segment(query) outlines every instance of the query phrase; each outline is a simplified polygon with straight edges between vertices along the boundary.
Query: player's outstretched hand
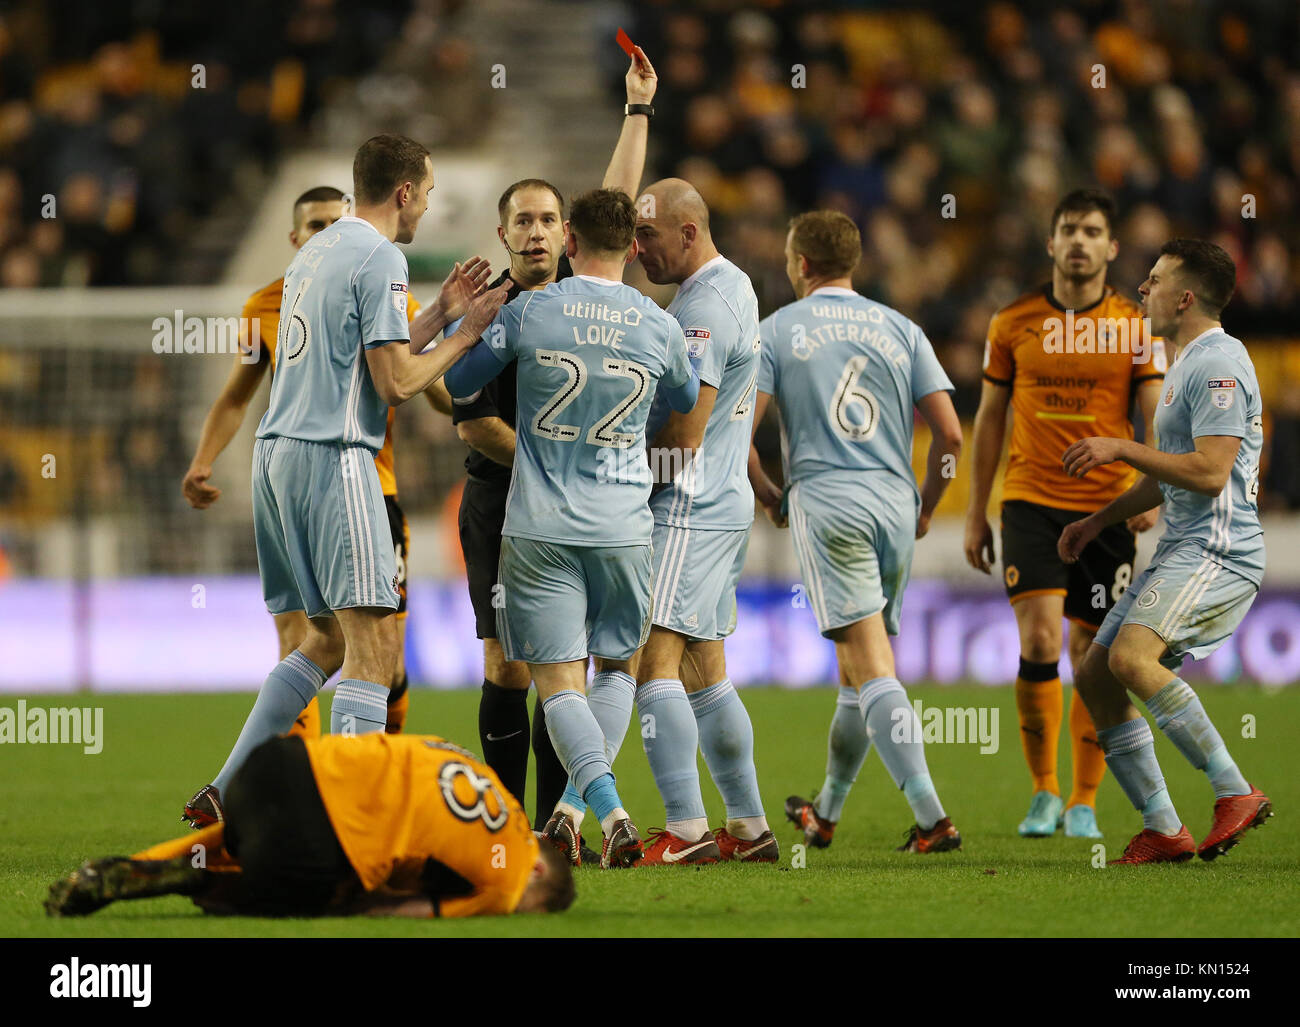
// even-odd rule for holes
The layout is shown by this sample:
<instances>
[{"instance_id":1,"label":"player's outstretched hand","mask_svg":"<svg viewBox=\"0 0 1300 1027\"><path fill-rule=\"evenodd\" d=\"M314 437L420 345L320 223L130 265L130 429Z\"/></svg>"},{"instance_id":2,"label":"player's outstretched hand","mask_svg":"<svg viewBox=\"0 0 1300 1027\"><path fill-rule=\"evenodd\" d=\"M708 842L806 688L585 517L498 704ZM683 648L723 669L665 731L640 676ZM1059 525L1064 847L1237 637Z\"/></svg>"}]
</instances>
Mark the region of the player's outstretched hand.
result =
<instances>
[{"instance_id":1,"label":"player's outstretched hand","mask_svg":"<svg viewBox=\"0 0 1300 1027\"><path fill-rule=\"evenodd\" d=\"M194 509L205 509L212 505L221 495L221 490L207 483L211 473L211 467L199 466L191 466L184 477L182 484L182 493Z\"/></svg>"},{"instance_id":2,"label":"player's outstretched hand","mask_svg":"<svg viewBox=\"0 0 1300 1027\"><path fill-rule=\"evenodd\" d=\"M1063 453L1062 462L1065 472L1072 477L1081 477L1093 469L1110 463L1120 459L1120 440L1102 437L1089 437L1075 442Z\"/></svg>"},{"instance_id":3,"label":"player's outstretched hand","mask_svg":"<svg viewBox=\"0 0 1300 1027\"><path fill-rule=\"evenodd\" d=\"M982 517L967 519L964 538L964 550L967 561L974 568L986 574L991 574L991 569L996 557L992 530L986 518Z\"/></svg>"},{"instance_id":4,"label":"player's outstretched hand","mask_svg":"<svg viewBox=\"0 0 1300 1027\"><path fill-rule=\"evenodd\" d=\"M1147 531L1155 526L1159 517L1159 507L1149 510L1131 517L1126 520L1127 529L1135 534Z\"/></svg>"},{"instance_id":5,"label":"player's outstretched hand","mask_svg":"<svg viewBox=\"0 0 1300 1027\"><path fill-rule=\"evenodd\" d=\"M657 75L651 63L640 46L635 46L633 52L632 60L625 79L628 104L650 104L657 89Z\"/></svg>"},{"instance_id":6,"label":"player's outstretched hand","mask_svg":"<svg viewBox=\"0 0 1300 1027\"><path fill-rule=\"evenodd\" d=\"M1058 541L1058 555L1065 564L1074 564L1088 544L1096 537L1100 529L1091 516L1067 524Z\"/></svg>"},{"instance_id":7,"label":"player's outstretched hand","mask_svg":"<svg viewBox=\"0 0 1300 1027\"><path fill-rule=\"evenodd\" d=\"M471 301L482 292L491 276L491 268L488 261L476 255L461 263L457 263L442 284L436 304L449 323L464 315Z\"/></svg>"},{"instance_id":8,"label":"player's outstretched hand","mask_svg":"<svg viewBox=\"0 0 1300 1027\"><path fill-rule=\"evenodd\" d=\"M493 321L507 297L511 283L509 279L496 288L477 295L470 303L460 330L473 339L477 340Z\"/></svg>"}]
</instances>

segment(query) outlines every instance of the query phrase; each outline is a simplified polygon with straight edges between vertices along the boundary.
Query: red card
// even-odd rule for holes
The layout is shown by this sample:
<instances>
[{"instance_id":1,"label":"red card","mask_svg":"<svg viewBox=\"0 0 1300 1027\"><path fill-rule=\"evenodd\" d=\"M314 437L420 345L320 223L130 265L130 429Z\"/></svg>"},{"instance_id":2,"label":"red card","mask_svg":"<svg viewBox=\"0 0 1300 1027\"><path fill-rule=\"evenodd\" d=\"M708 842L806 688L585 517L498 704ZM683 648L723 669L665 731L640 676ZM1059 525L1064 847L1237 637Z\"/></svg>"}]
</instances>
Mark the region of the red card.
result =
<instances>
[{"instance_id":1,"label":"red card","mask_svg":"<svg viewBox=\"0 0 1300 1027\"><path fill-rule=\"evenodd\" d=\"M634 45L632 41L625 31L620 27L616 36L616 41L629 57L634 57Z\"/></svg>"}]
</instances>

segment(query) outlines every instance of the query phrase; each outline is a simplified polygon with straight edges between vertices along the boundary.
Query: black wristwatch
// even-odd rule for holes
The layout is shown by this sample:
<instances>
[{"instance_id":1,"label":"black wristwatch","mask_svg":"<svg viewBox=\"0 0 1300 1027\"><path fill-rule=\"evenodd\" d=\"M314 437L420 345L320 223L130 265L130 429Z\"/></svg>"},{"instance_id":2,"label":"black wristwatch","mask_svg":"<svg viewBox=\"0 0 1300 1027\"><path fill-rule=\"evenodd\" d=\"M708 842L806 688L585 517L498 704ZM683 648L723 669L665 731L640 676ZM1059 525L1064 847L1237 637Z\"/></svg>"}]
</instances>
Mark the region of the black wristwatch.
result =
<instances>
[{"instance_id":1,"label":"black wristwatch","mask_svg":"<svg viewBox=\"0 0 1300 1027\"><path fill-rule=\"evenodd\" d=\"M630 104L625 104L625 116L638 115L644 115L649 118L653 117L655 111L653 105L649 104Z\"/></svg>"}]
</instances>

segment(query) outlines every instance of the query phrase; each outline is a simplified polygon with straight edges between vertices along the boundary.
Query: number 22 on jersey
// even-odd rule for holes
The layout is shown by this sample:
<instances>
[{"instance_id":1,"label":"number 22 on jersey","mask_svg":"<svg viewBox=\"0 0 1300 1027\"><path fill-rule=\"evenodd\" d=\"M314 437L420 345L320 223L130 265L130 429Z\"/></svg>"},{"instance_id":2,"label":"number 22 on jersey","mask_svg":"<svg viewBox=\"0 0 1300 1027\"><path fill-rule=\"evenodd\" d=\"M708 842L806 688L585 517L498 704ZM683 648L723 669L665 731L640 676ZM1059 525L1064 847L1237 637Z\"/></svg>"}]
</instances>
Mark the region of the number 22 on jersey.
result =
<instances>
[{"instance_id":1,"label":"number 22 on jersey","mask_svg":"<svg viewBox=\"0 0 1300 1027\"><path fill-rule=\"evenodd\" d=\"M532 430L535 434L561 442L575 442L582 432L580 426L559 423L558 417L577 399L590 382L590 375L585 361L576 354L555 350L536 350L535 357L540 364L563 369L566 373L566 380L546 402L533 420ZM627 394L587 430L584 440L587 444L604 448L628 448L637 441L634 435L616 430L618 425L636 408L648 391L651 380L649 370L634 362L606 357L601 360L601 368L606 374L630 379L633 385Z\"/></svg>"}]
</instances>

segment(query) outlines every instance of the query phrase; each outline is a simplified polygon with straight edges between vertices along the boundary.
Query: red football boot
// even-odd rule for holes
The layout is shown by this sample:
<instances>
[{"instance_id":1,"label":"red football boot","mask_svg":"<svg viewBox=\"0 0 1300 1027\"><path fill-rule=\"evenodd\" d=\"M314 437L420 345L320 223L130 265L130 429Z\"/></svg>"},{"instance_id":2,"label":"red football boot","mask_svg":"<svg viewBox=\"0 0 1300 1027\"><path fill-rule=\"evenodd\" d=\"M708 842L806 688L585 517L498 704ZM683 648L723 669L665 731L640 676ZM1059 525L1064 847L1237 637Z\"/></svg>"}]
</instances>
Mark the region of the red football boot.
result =
<instances>
[{"instance_id":1,"label":"red football boot","mask_svg":"<svg viewBox=\"0 0 1300 1027\"><path fill-rule=\"evenodd\" d=\"M1202 860L1210 861L1225 853L1239 842L1243 834L1251 828L1261 826L1273 813L1270 799L1252 784L1250 794L1229 796L1216 800L1211 830L1196 851Z\"/></svg>"},{"instance_id":2,"label":"red football boot","mask_svg":"<svg viewBox=\"0 0 1300 1027\"><path fill-rule=\"evenodd\" d=\"M641 866L661 866L681 864L710 864L718 862L720 858L719 847L712 833L706 830L702 836L693 842L679 837L665 830L651 829L648 833L649 844L641 861Z\"/></svg>"},{"instance_id":3,"label":"red football boot","mask_svg":"<svg viewBox=\"0 0 1300 1027\"><path fill-rule=\"evenodd\" d=\"M748 840L735 837L722 826L714 834L721 860L754 863L776 863L779 859L779 846L774 834L770 830L763 833L756 839Z\"/></svg>"},{"instance_id":4,"label":"red football boot","mask_svg":"<svg viewBox=\"0 0 1300 1027\"><path fill-rule=\"evenodd\" d=\"M1196 850L1195 841L1186 827L1181 825L1178 835L1168 836L1146 828L1131 839L1122 856L1115 860L1108 861L1108 865L1128 865L1170 862L1184 862L1193 858Z\"/></svg>"}]
</instances>

